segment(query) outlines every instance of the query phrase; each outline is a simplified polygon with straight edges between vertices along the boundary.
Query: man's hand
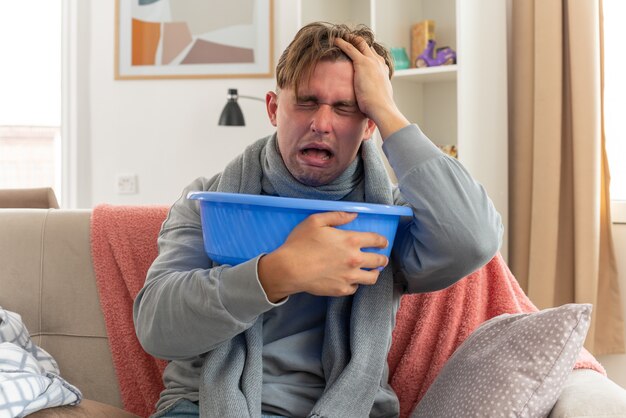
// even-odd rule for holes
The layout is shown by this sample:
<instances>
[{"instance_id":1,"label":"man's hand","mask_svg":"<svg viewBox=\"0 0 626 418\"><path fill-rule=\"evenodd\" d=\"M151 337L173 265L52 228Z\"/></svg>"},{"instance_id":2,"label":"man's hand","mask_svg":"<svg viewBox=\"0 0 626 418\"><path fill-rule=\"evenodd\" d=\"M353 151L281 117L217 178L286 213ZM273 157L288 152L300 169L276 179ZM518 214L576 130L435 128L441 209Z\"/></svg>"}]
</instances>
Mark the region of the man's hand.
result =
<instances>
[{"instance_id":1,"label":"man's hand","mask_svg":"<svg viewBox=\"0 0 626 418\"><path fill-rule=\"evenodd\" d=\"M354 69L354 89L359 108L364 114L375 122L381 134L383 140L398 130L410 124L406 118L399 110L393 99L393 91L389 76L389 69L384 60L363 38L355 37L355 45L340 38L335 39L335 45L341 49L352 61Z\"/></svg>"},{"instance_id":2,"label":"man's hand","mask_svg":"<svg viewBox=\"0 0 626 418\"><path fill-rule=\"evenodd\" d=\"M321 296L343 296L353 294L360 285L371 285L376 283L379 273L376 269L387 265L388 259L383 255L361 251L361 248L373 247L384 248L388 245L386 238L376 233L358 232L341 230L333 227L348 223L355 218L357 214L341 212L324 212L309 216L292 231L284 244L273 252L262 257L259 262L258 271L259 279L270 301L276 302L292 294L303 292ZM368 271L361 268L373 269Z\"/></svg>"}]
</instances>

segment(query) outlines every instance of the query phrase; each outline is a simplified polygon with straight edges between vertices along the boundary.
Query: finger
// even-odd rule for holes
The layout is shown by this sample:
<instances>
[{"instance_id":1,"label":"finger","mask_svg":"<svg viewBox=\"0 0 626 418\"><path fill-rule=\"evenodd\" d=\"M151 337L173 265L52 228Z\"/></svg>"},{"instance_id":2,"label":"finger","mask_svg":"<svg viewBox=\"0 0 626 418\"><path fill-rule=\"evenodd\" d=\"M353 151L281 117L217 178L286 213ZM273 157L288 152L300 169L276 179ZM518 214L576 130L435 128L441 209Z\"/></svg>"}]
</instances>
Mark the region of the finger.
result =
<instances>
[{"instance_id":1,"label":"finger","mask_svg":"<svg viewBox=\"0 0 626 418\"><path fill-rule=\"evenodd\" d=\"M383 56L379 54L373 46L370 46L371 51L375 58L376 58L381 62L386 64L385 60Z\"/></svg>"},{"instance_id":2,"label":"finger","mask_svg":"<svg viewBox=\"0 0 626 418\"><path fill-rule=\"evenodd\" d=\"M369 45L367 43L364 38L358 36L354 36L352 40L353 40L356 47L360 52L364 54L368 54L371 50Z\"/></svg>"},{"instance_id":3,"label":"finger","mask_svg":"<svg viewBox=\"0 0 626 418\"><path fill-rule=\"evenodd\" d=\"M361 270L358 275L353 285L373 285L377 282L380 272L377 270L374 269L370 270Z\"/></svg>"},{"instance_id":4,"label":"finger","mask_svg":"<svg viewBox=\"0 0 626 418\"><path fill-rule=\"evenodd\" d=\"M349 42L341 38L336 38L334 44L342 50L347 55L353 60L358 59L362 55L371 55L371 51L369 46L363 38L354 36L355 43Z\"/></svg>"},{"instance_id":5,"label":"finger","mask_svg":"<svg viewBox=\"0 0 626 418\"><path fill-rule=\"evenodd\" d=\"M387 239L383 236L379 234L371 232L353 232L350 238L353 244L361 248L386 248L388 244Z\"/></svg>"},{"instance_id":6,"label":"finger","mask_svg":"<svg viewBox=\"0 0 626 418\"><path fill-rule=\"evenodd\" d=\"M359 53L358 49L354 47L354 45L349 42L348 42L341 38L336 38L334 42L334 45L340 48L350 59L354 60L359 54Z\"/></svg>"},{"instance_id":7,"label":"finger","mask_svg":"<svg viewBox=\"0 0 626 418\"><path fill-rule=\"evenodd\" d=\"M308 219L316 225L321 227L328 226L338 226L346 224L352 221L357 217L357 213L353 213L332 211L333 212L323 212L314 214L309 216Z\"/></svg>"},{"instance_id":8,"label":"finger","mask_svg":"<svg viewBox=\"0 0 626 418\"><path fill-rule=\"evenodd\" d=\"M364 253L366 254L363 259L363 263L362 268L369 269L375 269L376 271L380 271L387 266L388 262L388 258L383 255L375 253Z\"/></svg>"},{"instance_id":9,"label":"finger","mask_svg":"<svg viewBox=\"0 0 626 418\"><path fill-rule=\"evenodd\" d=\"M351 284L344 293L345 296L353 295L358 289L359 285L357 284Z\"/></svg>"},{"instance_id":10,"label":"finger","mask_svg":"<svg viewBox=\"0 0 626 418\"><path fill-rule=\"evenodd\" d=\"M377 57L383 58L382 57L376 50L373 45L371 46L369 46L369 48L374 56Z\"/></svg>"}]
</instances>

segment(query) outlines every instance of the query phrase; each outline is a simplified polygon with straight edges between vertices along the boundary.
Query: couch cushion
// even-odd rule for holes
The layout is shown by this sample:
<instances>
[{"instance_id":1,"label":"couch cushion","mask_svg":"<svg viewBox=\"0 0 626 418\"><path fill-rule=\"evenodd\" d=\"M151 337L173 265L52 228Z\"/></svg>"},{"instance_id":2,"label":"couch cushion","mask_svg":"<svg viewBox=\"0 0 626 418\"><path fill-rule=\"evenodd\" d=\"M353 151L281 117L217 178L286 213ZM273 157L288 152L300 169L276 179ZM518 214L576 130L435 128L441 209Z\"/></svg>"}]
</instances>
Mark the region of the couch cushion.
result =
<instances>
[{"instance_id":1,"label":"couch cushion","mask_svg":"<svg viewBox=\"0 0 626 418\"><path fill-rule=\"evenodd\" d=\"M31 335L33 342L49 352L57 361L63 378L79 388L85 397L116 406L122 405L119 393L119 388L112 361L91 263L90 240L90 210L0 209L0 293L0 305L6 309L20 314Z\"/></svg>"},{"instance_id":2,"label":"couch cushion","mask_svg":"<svg viewBox=\"0 0 626 418\"><path fill-rule=\"evenodd\" d=\"M460 347L455 351L413 412L412 417L495 416L535 417L547 416L554 405L582 347L589 325L591 304L568 304L560 307L527 314L504 314L487 321L474 331Z\"/></svg>"},{"instance_id":3,"label":"couch cushion","mask_svg":"<svg viewBox=\"0 0 626 418\"><path fill-rule=\"evenodd\" d=\"M30 417L35 418L137 418L138 416L130 413L118 408L92 400L84 399L79 405L73 406L66 406L43 409L28 416Z\"/></svg>"},{"instance_id":4,"label":"couch cushion","mask_svg":"<svg viewBox=\"0 0 626 418\"><path fill-rule=\"evenodd\" d=\"M608 417L626 417L626 390L621 387L606 377L592 370L580 369L572 372L564 385L560 396L551 413L549 418Z\"/></svg>"}]
</instances>

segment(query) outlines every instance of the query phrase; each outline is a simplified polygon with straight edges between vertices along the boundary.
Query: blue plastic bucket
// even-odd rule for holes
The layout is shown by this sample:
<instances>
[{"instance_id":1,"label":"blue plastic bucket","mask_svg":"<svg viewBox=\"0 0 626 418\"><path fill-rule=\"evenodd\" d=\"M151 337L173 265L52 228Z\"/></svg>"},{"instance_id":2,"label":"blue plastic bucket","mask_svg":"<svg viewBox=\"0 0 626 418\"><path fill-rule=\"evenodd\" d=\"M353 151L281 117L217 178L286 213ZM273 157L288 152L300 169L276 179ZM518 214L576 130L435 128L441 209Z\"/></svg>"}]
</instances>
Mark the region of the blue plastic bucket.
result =
<instances>
[{"instance_id":1,"label":"blue plastic bucket","mask_svg":"<svg viewBox=\"0 0 626 418\"><path fill-rule=\"evenodd\" d=\"M211 259L219 264L237 265L261 254L271 252L284 243L292 229L312 213L331 211L355 212L359 215L352 222L336 227L340 229L377 233L386 237L389 244L386 248L364 248L363 251L379 253L389 257L395 236L400 216L411 216L413 211L409 207L352 202L288 198L270 196L215 192L190 192L187 197L199 201L205 250Z\"/></svg>"}]
</instances>

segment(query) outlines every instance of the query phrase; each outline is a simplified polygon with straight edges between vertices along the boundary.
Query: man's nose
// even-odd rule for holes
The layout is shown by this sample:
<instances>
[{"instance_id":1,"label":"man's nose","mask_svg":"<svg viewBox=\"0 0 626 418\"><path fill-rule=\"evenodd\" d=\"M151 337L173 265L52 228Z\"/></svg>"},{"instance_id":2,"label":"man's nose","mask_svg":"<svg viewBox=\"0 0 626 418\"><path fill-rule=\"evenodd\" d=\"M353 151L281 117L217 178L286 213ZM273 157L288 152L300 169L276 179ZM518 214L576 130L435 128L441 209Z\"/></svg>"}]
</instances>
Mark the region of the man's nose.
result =
<instances>
[{"instance_id":1,"label":"man's nose","mask_svg":"<svg viewBox=\"0 0 626 418\"><path fill-rule=\"evenodd\" d=\"M331 105L323 104L319 104L319 106L313 115L311 126L311 129L315 132L321 134L325 134L330 132L332 128L333 109Z\"/></svg>"}]
</instances>

